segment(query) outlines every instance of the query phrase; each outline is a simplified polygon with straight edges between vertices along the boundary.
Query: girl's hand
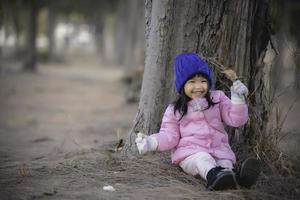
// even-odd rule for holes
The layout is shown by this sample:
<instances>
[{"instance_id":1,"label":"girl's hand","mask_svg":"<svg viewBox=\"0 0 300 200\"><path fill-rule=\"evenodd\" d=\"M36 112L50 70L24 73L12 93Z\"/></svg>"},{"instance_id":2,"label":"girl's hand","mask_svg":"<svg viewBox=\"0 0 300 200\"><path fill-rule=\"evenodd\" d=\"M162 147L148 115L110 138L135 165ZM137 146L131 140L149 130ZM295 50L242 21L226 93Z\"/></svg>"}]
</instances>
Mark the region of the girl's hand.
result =
<instances>
[{"instance_id":1,"label":"girl's hand","mask_svg":"<svg viewBox=\"0 0 300 200\"><path fill-rule=\"evenodd\" d=\"M232 103L237 104L244 104L245 102L245 96L246 98L249 92L248 89L240 80L235 80L237 81L234 81L232 86L231 87L231 99Z\"/></svg>"},{"instance_id":2,"label":"girl's hand","mask_svg":"<svg viewBox=\"0 0 300 200\"><path fill-rule=\"evenodd\" d=\"M158 145L158 143L155 137L147 136L142 133L138 133L136 138L135 141L136 144L139 152L139 154L145 154L150 151L155 151Z\"/></svg>"}]
</instances>

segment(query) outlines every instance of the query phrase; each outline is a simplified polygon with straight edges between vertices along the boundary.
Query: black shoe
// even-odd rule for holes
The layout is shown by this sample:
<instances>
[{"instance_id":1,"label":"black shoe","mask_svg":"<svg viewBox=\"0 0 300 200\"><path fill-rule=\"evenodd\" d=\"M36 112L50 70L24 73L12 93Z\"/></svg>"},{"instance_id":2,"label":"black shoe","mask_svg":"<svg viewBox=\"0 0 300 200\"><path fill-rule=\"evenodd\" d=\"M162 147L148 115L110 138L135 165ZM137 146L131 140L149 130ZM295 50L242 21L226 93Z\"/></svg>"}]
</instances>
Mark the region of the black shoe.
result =
<instances>
[{"instance_id":1,"label":"black shoe","mask_svg":"<svg viewBox=\"0 0 300 200\"><path fill-rule=\"evenodd\" d=\"M242 164L240 170L237 175L237 180L239 185L246 188L250 188L253 184L254 185L258 178L261 170L261 166L259 160L258 160L254 158L247 158Z\"/></svg>"},{"instance_id":2,"label":"black shoe","mask_svg":"<svg viewBox=\"0 0 300 200\"><path fill-rule=\"evenodd\" d=\"M215 167L208 172L207 177L207 187L206 185L207 190L216 190L235 189L236 187L236 182L234 173L231 171L224 170L224 168L220 167Z\"/></svg>"}]
</instances>

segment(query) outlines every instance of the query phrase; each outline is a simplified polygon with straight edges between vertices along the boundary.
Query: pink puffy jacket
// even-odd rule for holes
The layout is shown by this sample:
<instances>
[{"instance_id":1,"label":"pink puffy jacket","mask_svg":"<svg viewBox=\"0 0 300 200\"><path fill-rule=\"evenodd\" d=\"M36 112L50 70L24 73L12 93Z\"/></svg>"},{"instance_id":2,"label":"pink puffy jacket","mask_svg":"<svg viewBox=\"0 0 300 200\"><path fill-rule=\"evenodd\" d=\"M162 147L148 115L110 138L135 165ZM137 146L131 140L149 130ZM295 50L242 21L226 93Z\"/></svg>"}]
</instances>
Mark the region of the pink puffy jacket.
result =
<instances>
[{"instance_id":1,"label":"pink puffy jacket","mask_svg":"<svg viewBox=\"0 0 300 200\"><path fill-rule=\"evenodd\" d=\"M175 116L174 113L174 105L169 105L166 110L163 117L161 127L159 133L154 134L151 136L156 138L158 142L157 150L160 151L171 150L172 154L172 163L177 164L187 157L197 152L204 151L209 153L218 159L227 159L235 163L236 159L234 154L230 147L228 140L228 136L224 128L223 123L233 127L238 127L245 124L248 119L248 108L246 104L232 104L230 99L222 91L216 90L218 91L211 91L211 95L213 102L219 102L205 111L200 108L206 108L208 105L205 98L201 98L188 102L188 110L186 115L179 121L180 115L177 111Z\"/></svg>"}]
</instances>

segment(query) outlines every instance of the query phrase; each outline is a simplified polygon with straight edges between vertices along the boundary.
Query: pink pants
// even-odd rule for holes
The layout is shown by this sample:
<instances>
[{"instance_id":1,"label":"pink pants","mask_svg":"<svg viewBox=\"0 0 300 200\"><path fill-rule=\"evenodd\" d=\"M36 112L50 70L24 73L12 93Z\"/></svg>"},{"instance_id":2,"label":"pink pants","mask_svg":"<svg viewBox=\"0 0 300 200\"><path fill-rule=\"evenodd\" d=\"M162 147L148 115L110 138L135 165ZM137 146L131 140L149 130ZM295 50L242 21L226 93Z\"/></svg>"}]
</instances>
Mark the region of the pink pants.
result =
<instances>
[{"instance_id":1,"label":"pink pants","mask_svg":"<svg viewBox=\"0 0 300 200\"><path fill-rule=\"evenodd\" d=\"M219 160L213 157L209 154L205 152L199 152L197 153L192 155L184 159L184 160L179 163L179 165L185 172L194 176L199 174L202 178L206 180L207 172L208 174L209 170L215 167L220 166L229 170L233 170L233 164L231 160Z\"/></svg>"}]
</instances>

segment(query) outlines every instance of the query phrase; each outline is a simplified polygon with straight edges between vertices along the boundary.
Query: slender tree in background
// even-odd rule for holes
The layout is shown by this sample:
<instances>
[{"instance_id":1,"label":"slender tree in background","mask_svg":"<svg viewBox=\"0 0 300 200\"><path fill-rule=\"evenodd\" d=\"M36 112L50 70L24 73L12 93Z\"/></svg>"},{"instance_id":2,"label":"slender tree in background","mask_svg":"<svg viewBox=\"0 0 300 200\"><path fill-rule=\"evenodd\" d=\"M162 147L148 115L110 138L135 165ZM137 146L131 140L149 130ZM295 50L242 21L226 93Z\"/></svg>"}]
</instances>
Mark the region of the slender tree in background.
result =
<instances>
[{"instance_id":1,"label":"slender tree in background","mask_svg":"<svg viewBox=\"0 0 300 200\"><path fill-rule=\"evenodd\" d=\"M129 21L127 16L129 4L128 6L128 0L122 0L124 1L120 1L117 7L116 18L115 30L114 34L115 42L115 59L118 65L119 64L124 64L126 48L125 45L126 40L128 31L127 30Z\"/></svg>"},{"instance_id":2,"label":"slender tree in background","mask_svg":"<svg viewBox=\"0 0 300 200\"><path fill-rule=\"evenodd\" d=\"M295 64L296 64L295 68L294 79L294 83L295 89L300 90L300 21L298 20L300 16L300 2L296 0L289 0L289 1L288 5L290 9L289 12L289 19L291 20L290 25L290 32L296 44L295 51L294 50Z\"/></svg>"},{"instance_id":3,"label":"slender tree in background","mask_svg":"<svg viewBox=\"0 0 300 200\"><path fill-rule=\"evenodd\" d=\"M123 65L124 75L123 80L126 84L127 88L126 87L125 98L127 103L137 102L139 98L142 76L142 72L144 67L145 51L145 40L144 1L136 0L125 0L119 2L116 18L115 45L114 47L115 51L115 59L117 63Z\"/></svg>"},{"instance_id":4,"label":"slender tree in background","mask_svg":"<svg viewBox=\"0 0 300 200\"><path fill-rule=\"evenodd\" d=\"M55 1L50 1L49 3L47 21L47 28L48 46L48 60L52 60L56 58L55 51L56 47L55 36L55 31L57 16L57 2Z\"/></svg>"},{"instance_id":5,"label":"slender tree in background","mask_svg":"<svg viewBox=\"0 0 300 200\"><path fill-rule=\"evenodd\" d=\"M188 0L184 1L168 0L146 0L146 54L145 69L140 100L137 114L132 129L129 134L129 138L123 151L128 152L136 151L134 141L137 132L141 131L147 134L158 132L160 126L162 115L166 107L175 96L173 68L173 59L176 54L184 52L196 52L207 59L211 63L218 63L219 66L233 66L245 84L247 84L252 93L249 104L251 111L250 115L254 115L261 120L255 125L251 121L245 129L239 131L244 133L244 137L241 143L248 143L256 136L255 129L263 130L268 116L268 111L267 104L270 91L267 87L266 79L269 72L264 68L265 64L262 59L266 56L267 49L270 39L268 28L268 3L264 0L232 0L228 1L222 0L214 0L210 1L200 0Z\"/></svg>"},{"instance_id":6,"label":"slender tree in background","mask_svg":"<svg viewBox=\"0 0 300 200\"><path fill-rule=\"evenodd\" d=\"M0 4L0 22L0 27L3 31L5 35L5 39L4 44L2 44L1 48L6 49L6 42L9 42L8 38L11 34L16 36L15 37L16 42L15 40L14 48L12 52L13 56L18 56L19 52L22 51L22 47L20 38L22 33L24 32L25 27L29 27L28 26L23 24L28 23L27 16L27 10L28 12L27 6L24 10L25 5L23 1L12 1L2 0Z\"/></svg>"},{"instance_id":7,"label":"slender tree in background","mask_svg":"<svg viewBox=\"0 0 300 200\"><path fill-rule=\"evenodd\" d=\"M128 2L129 6L128 9L129 13L127 13L128 17L128 23L127 32L128 30L126 41L125 39L126 45L125 43L126 48L124 62L125 60L125 76L130 76L132 72L136 65L137 66L141 64L142 63L138 63L140 58L145 56L140 55L138 54L143 52L144 46L143 42L144 40L144 3L143 1L135 0L129 0Z\"/></svg>"},{"instance_id":8,"label":"slender tree in background","mask_svg":"<svg viewBox=\"0 0 300 200\"><path fill-rule=\"evenodd\" d=\"M36 44L37 32L38 28L37 25L38 13L39 9L38 7L38 3L36 0L32 0L28 2L29 6L29 22L28 33L27 54L23 68L24 71L36 71L37 67L37 49Z\"/></svg>"},{"instance_id":9,"label":"slender tree in background","mask_svg":"<svg viewBox=\"0 0 300 200\"><path fill-rule=\"evenodd\" d=\"M124 0L119 2L116 15L115 40L115 58L118 63L124 65L124 70L125 76L130 76L131 71L133 71L135 67L143 63L144 59L141 61L140 57L144 58L144 55L139 55L144 53L144 42L145 38L144 7L144 2L139 0Z\"/></svg>"}]
</instances>

